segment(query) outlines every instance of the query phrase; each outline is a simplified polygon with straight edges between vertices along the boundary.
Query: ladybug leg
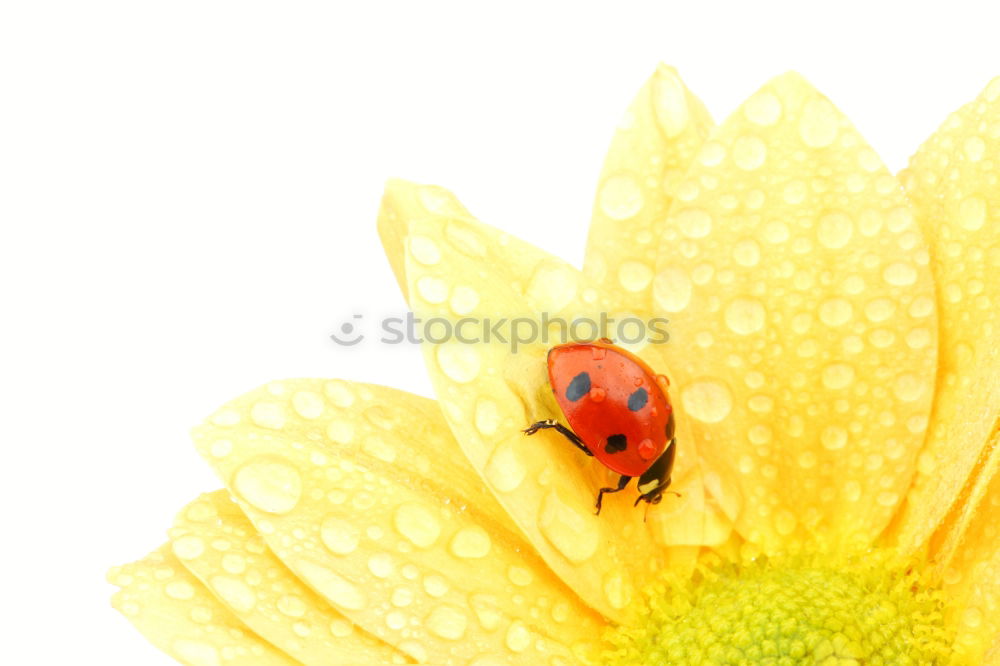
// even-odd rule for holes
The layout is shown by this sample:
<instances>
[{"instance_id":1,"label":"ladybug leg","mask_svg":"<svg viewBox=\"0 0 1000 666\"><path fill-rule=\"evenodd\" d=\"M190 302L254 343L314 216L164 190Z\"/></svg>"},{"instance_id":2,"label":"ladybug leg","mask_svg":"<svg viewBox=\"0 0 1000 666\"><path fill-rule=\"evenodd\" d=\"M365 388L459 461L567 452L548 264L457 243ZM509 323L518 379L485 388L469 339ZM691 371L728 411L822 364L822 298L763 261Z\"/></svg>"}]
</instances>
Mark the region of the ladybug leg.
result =
<instances>
[{"instance_id":1,"label":"ladybug leg","mask_svg":"<svg viewBox=\"0 0 1000 666\"><path fill-rule=\"evenodd\" d=\"M615 493L624 490L630 481L632 477L623 475L619 479L617 487L605 487L600 489L596 501L596 510L595 515L599 515L601 511L603 495L606 493Z\"/></svg>"},{"instance_id":2,"label":"ladybug leg","mask_svg":"<svg viewBox=\"0 0 1000 666\"><path fill-rule=\"evenodd\" d=\"M554 429L568 439L571 443L589 456L593 456L593 454L576 434L558 422L552 419L546 419L548 420L538 421L522 431L527 435L534 435L538 430L551 428Z\"/></svg>"}]
</instances>

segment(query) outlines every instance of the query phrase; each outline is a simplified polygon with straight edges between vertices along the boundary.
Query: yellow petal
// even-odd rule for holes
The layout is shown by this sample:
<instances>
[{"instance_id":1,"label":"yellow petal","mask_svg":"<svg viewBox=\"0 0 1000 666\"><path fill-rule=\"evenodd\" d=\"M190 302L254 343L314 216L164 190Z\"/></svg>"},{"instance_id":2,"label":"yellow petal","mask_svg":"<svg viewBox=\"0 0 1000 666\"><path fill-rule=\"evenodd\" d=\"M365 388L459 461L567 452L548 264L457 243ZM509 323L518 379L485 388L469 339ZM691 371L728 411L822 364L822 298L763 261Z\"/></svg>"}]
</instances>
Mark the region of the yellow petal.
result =
<instances>
[{"instance_id":1,"label":"yellow petal","mask_svg":"<svg viewBox=\"0 0 1000 666\"><path fill-rule=\"evenodd\" d=\"M172 553L169 545L165 545L138 562L114 568L108 575L109 581L121 588L111 602L154 645L181 663L190 666L294 666L298 662L280 652L250 631L191 574L185 569Z\"/></svg>"},{"instance_id":2,"label":"yellow petal","mask_svg":"<svg viewBox=\"0 0 1000 666\"><path fill-rule=\"evenodd\" d=\"M657 508L697 524L679 535L666 530L655 509L644 523L644 508L633 508L636 489L608 496L600 517L594 514L594 502L599 488L616 485L618 477L549 429L527 438L521 430L535 421L559 416L546 376L545 354L551 345L568 338L600 338L599 322L602 311L619 323L628 315L610 309L608 298L590 285L578 270L532 246L465 216L437 213L423 205L425 186L393 182L386 192L386 204L408 239L405 268L412 310L424 321L440 319L456 330L464 317L472 323L461 331L467 343L455 339L424 345L425 360L445 415L462 449L519 527L552 569L592 606L611 619L622 620L639 586L664 563L663 543L691 545L690 535L703 528L703 496L700 475L692 449L680 446L673 481L688 488L681 498L668 494ZM609 335L643 356L654 347L647 336L628 346L613 329ZM483 323L505 321L503 342L492 332L487 343ZM436 198L450 197L443 188L430 188ZM687 441L686 424L679 424L679 442ZM463 210L455 201L440 209ZM678 502L691 510L674 511Z\"/></svg>"},{"instance_id":3,"label":"yellow petal","mask_svg":"<svg viewBox=\"0 0 1000 666\"><path fill-rule=\"evenodd\" d=\"M985 494L971 510L972 518L963 534L962 544L943 574L944 588L956 602L952 609L954 623L957 628L956 647L960 652L970 657L970 663L981 663L982 655L1000 635L1000 549L1000 475L994 475Z\"/></svg>"},{"instance_id":4,"label":"yellow petal","mask_svg":"<svg viewBox=\"0 0 1000 666\"><path fill-rule=\"evenodd\" d=\"M941 534L936 538L934 557L944 562L951 558L970 515L968 510L976 506L991 476L982 472L1000 466L1000 447L988 450L989 437L1000 422L1000 354L996 348L1000 333L1000 211L1000 82L999 77L975 100L952 115L918 151L901 177L917 209L918 218L931 245L931 267L937 284L940 325L940 357L937 381L938 391L916 479L897 524L899 544L909 551L924 546L933 531L943 524L952 537Z\"/></svg>"},{"instance_id":5,"label":"yellow petal","mask_svg":"<svg viewBox=\"0 0 1000 666\"><path fill-rule=\"evenodd\" d=\"M403 654L360 630L292 574L268 549L263 539L224 490L200 496L181 511L170 534L173 552L185 567L244 623L267 641L306 666L410 663Z\"/></svg>"},{"instance_id":6,"label":"yellow petal","mask_svg":"<svg viewBox=\"0 0 1000 666\"><path fill-rule=\"evenodd\" d=\"M218 473L277 558L333 606L365 630L421 662L436 664L466 663L487 655L514 664L538 664L556 657L582 659L597 647L604 621L558 580L526 543L463 458L435 402L383 387L320 380L289 380L258 389L230 403L194 432L198 448Z\"/></svg>"},{"instance_id":7,"label":"yellow petal","mask_svg":"<svg viewBox=\"0 0 1000 666\"><path fill-rule=\"evenodd\" d=\"M661 65L640 90L619 125L604 163L597 192L588 239L584 273L605 292L612 296L621 309L643 313L652 311L652 290L660 225L672 202L675 188L714 123L699 99L688 90L673 67Z\"/></svg>"},{"instance_id":8,"label":"yellow petal","mask_svg":"<svg viewBox=\"0 0 1000 666\"><path fill-rule=\"evenodd\" d=\"M699 453L707 463L706 483L746 539L771 551L799 538L867 544L886 526L910 482L931 402L935 355L936 319L926 245L898 183L845 117L801 77L789 73L766 84L708 138L676 192L676 200L662 231L654 299L659 308L671 314L670 343L660 346L676 379L680 418L691 421Z\"/></svg>"}]
</instances>

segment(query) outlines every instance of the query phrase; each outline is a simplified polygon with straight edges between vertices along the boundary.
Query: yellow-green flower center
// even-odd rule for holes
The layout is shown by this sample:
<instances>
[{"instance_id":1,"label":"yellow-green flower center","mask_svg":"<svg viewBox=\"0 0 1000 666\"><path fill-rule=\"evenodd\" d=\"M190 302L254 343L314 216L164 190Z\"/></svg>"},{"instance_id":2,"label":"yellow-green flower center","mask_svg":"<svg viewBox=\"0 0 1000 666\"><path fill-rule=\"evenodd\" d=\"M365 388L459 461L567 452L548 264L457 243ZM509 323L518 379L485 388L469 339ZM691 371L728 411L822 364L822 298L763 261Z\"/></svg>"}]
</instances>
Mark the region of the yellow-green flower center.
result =
<instances>
[{"instance_id":1,"label":"yellow-green flower center","mask_svg":"<svg viewBox=\"0 0 1000 666\"><path fill-rule=\"evenodd\" d=\"M805 557L783 562L761 560L745 565L721 565L702 570L691 583L676 583L666 578L648 590L648 602L641 611L641 619L630 626L615 629L609 638L616 649L607 653L604 662L610 666L630 666L755 664L890 665L947 663L951 652L951 636L946 626L942 596L926 585L912 567L891 564L876 552L863 559Z\"/></svg>"}]
</instances>

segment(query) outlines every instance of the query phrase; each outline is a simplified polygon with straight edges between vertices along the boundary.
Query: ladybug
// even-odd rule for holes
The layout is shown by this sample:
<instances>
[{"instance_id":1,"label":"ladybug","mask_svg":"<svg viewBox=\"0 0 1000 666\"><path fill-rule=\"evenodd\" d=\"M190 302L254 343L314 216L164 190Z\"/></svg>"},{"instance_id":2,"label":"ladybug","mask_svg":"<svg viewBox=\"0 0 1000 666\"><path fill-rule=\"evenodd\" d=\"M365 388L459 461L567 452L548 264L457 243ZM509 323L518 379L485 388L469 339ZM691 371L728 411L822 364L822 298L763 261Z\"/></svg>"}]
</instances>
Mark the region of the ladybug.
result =
<instances>
[{"instance_id":1,"label":"ladybug","mask_svg":"<svg viewBox=\"0 0 1000 666\"><path fill-rule=\"evenodd\" d=\"M593 342L572 342L551 347L547 356L548 379L556 401L570 427L552 419L538 421L522 431L530 436L542 429L554 429L587 455L596 457L604 466L621 475L616 487L601 487L596 500L596 514L600 513L604 494L623 491L633 477L638 477L639 496L633 506L642 501L657 505L670 484L676 448L674 416L668 393L669 381L666 376L656 373L637 356L615 345L607 337Z\"/></svg>"}]
</instances>

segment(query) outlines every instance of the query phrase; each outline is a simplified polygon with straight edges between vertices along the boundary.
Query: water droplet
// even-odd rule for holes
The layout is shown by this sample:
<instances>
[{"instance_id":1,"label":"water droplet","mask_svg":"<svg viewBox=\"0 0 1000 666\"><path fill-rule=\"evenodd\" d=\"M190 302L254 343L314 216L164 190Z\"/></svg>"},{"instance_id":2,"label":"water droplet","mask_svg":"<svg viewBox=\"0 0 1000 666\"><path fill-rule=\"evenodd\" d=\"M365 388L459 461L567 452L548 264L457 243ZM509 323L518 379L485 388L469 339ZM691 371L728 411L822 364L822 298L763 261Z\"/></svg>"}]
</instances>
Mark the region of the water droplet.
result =
<instances>
[{"instance_id":1,"label":"water droplet","mask_svg":"<svg viewBox=\"0 0 1000 666\"><path fill-rule=\"evenodd\" d=\"M340 638L345 638L349 636L353 633L353 626L347 620L341 619L336 619L331 621L330 627L330 631L333 636Z\"/></svg>"},{"instance_id":2,"label":"water droplet","mask_svg":"<svg viewBox=\"0 0 1000 666\"><path fill-rule=\"evenodd\" d=\"M475 425L478 431L485 436L491 436L496 432L502 420L497 405L494 401L487 399L481 399L476 403L475 414Z\"/></svg>"},{"instance_id":3,"label":"water droplet","mask_svg":"<svg viewBox=\"0 0 1000 666\"><path fill-rule=\"evenodd\" d=\"M251 418L254 423L260 427L277 430L282 428L285 422L284 410L282 405L267 401L261 401L254 404L251 410Z\"/></svg>"},{"instance_id":4,"label":"water droplet","mask_svg":"<svg viewBox=\"0 0 1000 666\"><path fill-rule=\"evenodd\" d=\"M689 121L690 114L685 89L677 74L665 67L661 67L657 71L653 84L653 96L654 108L659 126L668 139L677 136L683 132Z\"/></svg>"},{"instance_id":5,"label":"water droplet","mask_svg":"<svg viewBox=\"0 0 1000 666\"><path fill-rule=\"evenodd\" d=\"M888 491L880 492L875 501L881 506L889 508L893 507L901 500L897 493Z\"/></svg>"},{"instance_id":6,"label":"water droplet","mask_svg":"<svg viewBox=\"0 0 1000 666\"><path fill-rule=\"evenodd\" d=\"M589 513L585 513L569 505L561 499L554 489L549 491L542 502L538 521L541 532L551 544L571 562L577 564L585 562L595 554L599 545L600 530L596 529L594 516Z\"/></svg>"},{"instance_id":7,"label":"water droplet","mask_svg":"<svg viewBox=\"0 0 1000 666\"><path fill-rule=\"evenodd\" d=\"M696 208L685 208L674 214L674 223L676 223L682 234L690 238L701 238L706 236L710 233L712 226L712 218L706 211Z\"/></svg>"},{"instance_id":8,"label":"water droplet","mask_svg":"<svg viewBox=\"0 0 1000 666\"><path fill-rule=\"evenodd\" d=\"M274 514L283 514L292 511L298 503L302 492L301 478L297 470L290 464L280 458L272 457L261 457L248 462L238 469L233 478L232 486L242 499L259 510Z\"/></svg>"},{"instance_id":9,"label":"water droplet","mask_svg":"<svg viewBox=\"0 0 1000 666\"><path fill-rule=\"evenodd\" d=\"M393 606L401 608L406 607L412 604L415 597L413 592L410 588L404 587L398 587L393 592L391 596L391 602Z\"/></svg>"},{"instance_id":10,"label":"water droplet","mask_svg":"<svg viewBox=\"0 0 1000 666\"><path fill-rule=\"evenodd\" d=\"M470 287L461 285L455 287L452 291L449 303L453 312L458 315L465 315L471 313L479 303L480 299L478 293Z\"/></svg>"},{"instance_id":11,"label":"water droplet","mask_svg":"<svg viewBox=\"0 0 1000 666\"><path fill-rule=\"evenodd\" d=\"M218 575L211 578L210 583L212 589L225 603L238 613L246 613L252 610L256 604L256 596L252 588L243 581L237 578L226 576Z\"/></svg>"},{"instance_id":12,"label":"water droplet","mask_svg":"<svg viewBox=\"0 0 1000 666\"><path fill-rule=\"evenodd\" d=\"M440 251L434 240L425 236L419 235L411 235L408 240L408 244L411 256L418 262L425 265L433 265L439 263L441 256Z\"/></svg>"},{"instance_id":13,"label":"water droplet","mask_svg":"<svg viewBox=\"0 0 1000 666\"><path fill-rule=\"evenodd\" d=\"M788 227L785 223L778 221L770 221L764 227L763 234L766 241L772 244L778 244L783 243L789 239L789 231Z\"/></svg>"},{"instance_id":14,"label":"water droplet","mask_svg":"<svg viewBox=\"0 0 1000 666\"><path fill-rule=\"evenodd\" d=\"M531 645L531 633L525 624L519 620L515 620L508 628L506 635L505 642L508 648L515 653L523 652Z\"/></svg>"},{"instance_id":15,"label":"water droplet","mask_svg":"<svg viewBox=\"0 0 1000 666\"><path fill-rule=\"evenodd\" d=\"M758 264L760 259L760 246L754 239L744 239L736 243L733 249L733 259L742 266L747 267L752 267Z\"/></svg>"},{"instance_id":16,"label":"water droplet","mask_svg":"<svg viewBox=\"0 0 1000 666\"><path fill-rule=\"evenodd\" d=\"M985 200L981 197L973 195L966 198L959 204L957 220L960 225L967 230L971 231L975 231L981 228L984 224L987 217L987 206Z\"/></svg>"},{"instance_id":17,"label":"water droplet","mask_svg":"<svg viewBox=\"0 0 1000 666\"><path fill-rule=\"evenodd\" d=\"M447 342L436 346L437 363L444 374L453 381L462 384L471 382L478 376L480 369L480 356L475 346L456 342Z\"/></svg>"},{"instance_id":18,"label":"water droplet","mask_svg":"<svg viewBox=\"0 0 1000 666\"><path fill-rule=\"evenodd\" d=\"M725 158L726 150L724 146L715 141L707 141L701 147L696 157L697 161L707 167L712 167L717 165ZM679 195L684 183L678 190ZM694 185L695 189L698 186Z\"/></svg>"},{"instance_id":19,"label":"water droplet","mask_svg":"<svg viewBox=\"0 0 1000 666\"><path fill-rule=\"evenodd\" d=\"M848 439L848 433L843 427L835 425L829 425L821 432L821 442L824 447L829 450L838 450L844 448Z\"/></svg>"},{"instance_id":20,"label":"water droplet","mask_svg":"<svg viewBox=\"0 0 1000 666\"><path fill-rule=\"evenodd\" d=\"M965 609L962 614L962 623L966 626L972 628L977 628L981 626L983 619L983 612L978 608L973 606Z\"/></svg>"},{"instance_id":21,"label":"water droplet","mask_svg":"<svg viewBox=\"0 0 1000 666\"><path fill-rule=\"evenodd\" d=\"M508 578L515 586L525 587L531 584L533 580L533 575L529 569L515 565L511 565L508 569Z\"/></svg>"},{"instance_id":22,"label":"water droplet","mask_svg":"<svg viewBox=\"0 0 1000 666\"><path fill-rule=\"evenodd\" d=\"M725 320L728 327L734 332L741 335L748 335L763 329L766 313L764 306L757 300L740 298L733 301L728 305L725 311Z\"/></svg>"},{"instance_id":23,"label":"water droplet","mask_svg":"<svg viewBox=\"0 0 1000 666\"><path fill-rule=\"evenodd\" d=\"M851 320L853 316L853 307L849 301L839 298L833 298L825 301L820 305L819 312L819 317L822 322L828 326L833 327L840 326Z\"/></svg>"},{"instance_id":24,"label":"water droplet","mask_svg":"<svg viewBox=\"0 0 1000 666\"><path fill-rule=\"evenodd\" d=\"M526 294L533 307L541 311L557 312L563 309L573 301L577 291L578 275L574 269L559 263L549 262L544 262L533 272Z\"/></svg>"},{"instance_id":25,"label":"water droplet","mask_svg":"<svg viewBox=\"0 0 1000 666\"><path fill-rule=\"evenodd\" d=\"M493 631L499 627L503 619L503 614L498 610L499 602L497 598L491 595L481 594L474 594L470 596L470 604L481 626L488 631Z\"/></svg>"},{"instance_id":26,"label":"water droplet","mask_svg":"<svg viewBox=\"0 0 1000 666\"><path fill-rule=\"evenodd\" d=\"M846 500L850 502L856 502L861 498L862 490L860 483L855 480L849 480L844 486L844 495Z\"/></svg>"},{"instance_id":27,"label":"water droplet","mask_svg":"<svg viewBox=\"0 0 1000 666\"><path fill-rule=\"evenodd\" d=\"M772 126L780 119L782 112L782 105L779 99L773 93L766 91L760 91L749 98L743 106L743 112L746 118L751 122L761 126Z\"/></svg>"},{"instance_id":28,"label":"water droplet","mask_svg":"<svg viewBox=\"0 0 1000 666\"><path fill-rule=\"evenodd\" d=\"M226 553L221 560L221 566L223 570L232 575L240 575L244 573L246 569L246 558L237 553Z\"/></svg>"},{"instance_id":29,"label":"water droplet","mask_svg":"<svg viewBox=\"0 0 1000 666\"><path fill-rule=\"evenodd\" d=\"M924 393L927 384L915 375L907 373L903 373L896 377L893 388L895 394L898 399L907 402L917 401Z\"/></svg>"},{"instance_id":30,"label":"water droplet","mask_svg":"<svg viewBox=\"0 0 1000 666\"><path fill-rule=\"evenodd\" d=\"M307 605L300 597L293 595L283 595L277 600L276 605L277 609L285 616L293 618L301 618L307 613Z\"/></svg>"},{"instance_id":31,"label":"water droplet","mask_svg":"<svg viewBox=\"0 0 1000 666\"><path fill-rule=\"evenodd\" d=\"M843 363L832 363L824 368L822 375L823 384L829 389L834 390L842 389L848 386L853 382L855 375L854 368L850 365Z\"/></svg>"},{"instance_id":32,"label":"water droplet","mask_svg":"<svg viewBox=\"0 0 1000 666\"><path fill-rule=\"evenodd\" d=\"M370 556L368 560L368 568L374 577L385 579L392 575L394 568L391 556L386 553L375 553Z\"/></svg>"},{"instance_id":33,"label":"water droplet","mask_svg":"<svg viewBox=\"0 0 1000 666\"><path fill-rule=\"evenodd\" d=\"M324 402L321 396L311 391L298 391L292 395L292 404L295 411L304 418L309 419L314 419L319 417L324 412Z\"/></svg>"},{"instance_id":34,"label":"water droplet","mask_svg":"<svg viewBox=\"0 0 1000 666\"><path fill-rule=\"evenodd\" d=\"M238 411L224 408L215 413L210 419L213 425L224 427L230 427L239 423L242 419Z\"/></svg>"},{"instance_id":35,"label":"water droplet","mask_svg":"<svg viewBox=\"0 0 1000 666\"><path fill-rule=\"evenodd\" d=\"M304 580L329 601L335 605L347 610L362 610L367 604L367 597L362 589L329 568L307 560L298 560L295 568Z\"/></svg>"},{"instance_id":36,"label":"water droplet","mask_svg":"<svg viewBox=\"0 0 1000 666\"><path fill-rule=\"evenodd\" d=\"M331 380L324 385L324 392L329 400L336 406L342 408L350 407L355 402L355 397L347 383L342 380Z\"/></svg>"},{"instance_id":37,"label":"water droplet","mask_svg":"<svg viewBox=\"0 0 1000 666\"><path fill-rule=\"evenodd\" d=\"M977 162L981 160L985 154L986 146L985 142L979 136L974 136L967 138L964 144L964 151L967 158L972 162Z\"/></svg>"},{"instance_id":38,"label":"water droplet","mask_svg":"<svg viewBox=\"0 0 1000 666\"><path fill-rule=\"evenodd\" d=\"M868 319L873 322L881 322L887 320L894 314L896 306L895 302L889 299L883 298L870 301L865 308L865 314Z\"/></svg>"},{"instance_id":39,"label":"water droplet","mask_svg":"<svg viewBox=\"0 0 1000 666\"><path fill-rule=\"evenodd\" d=\"M481 526L472 526L460 529L453 537L450 543L450 550L456 557L465 558L482 558L489 554L492 544L489 534Z\"/></svg>"},{"instance_id":40,"label":"water droplet","mask_svg":"<svg viewBox=\"0 0 1000 666\"><path fill-rule=\"evenodd\" d=\"M654 284L654 297L658 306L667 312L673 313L683 310L690 303L692 292L692 286L690 278L684 270L677 268L668 268L657 274Z\"/></svg>"},{"instance_id":41,"label":"water droplet","mask_svg":"<svg viewBox=\"0 0 1000 666\"><path fill-rule=\"evenodd\" d=\"M467 617L462 610L454 606L443 604L436 607L426 619L425 624L428 630L439 637L449 640L459 640L464 636L468 623Z\"/></svg>"},{"instance_id":42,"label":"water droplet","mask_svg":"<svg viewBox=\"0 0 1000 666\"><path fill-rule=\"evenodd\" d=\"M361 448L364 453L384 462L391 463L395 461L397 457L397 451L391 444L381 437L377 435L372 435L365 438Z\"/></svg>"},{"instance_id":43,"label":"water droplet","mask_svg":"<svg viewBox=\"0 0 1000 666\"><path fill-rule=\"evenodd\" d=\"M177 539L172 542L172 550L177 557L182 560L192 560L201 556L204 551L204 543L201 538L194 536L184 536Z\"/></svg>"},{"instance_id":44,"label":"water droplet","mask_svg":"<svg viewBox=\"0 0 1000 666\"><path fill-rule=\"evenodd\" d=\"M166 586L164 591L167 596L175 600L184 601L192 599L195 594L195 589L188 581L171 581Z\"/></svg>"},{"instance_id":45,"label":"water droplet","mask_svg":"<svg viewBox=\"0 0 1000 666\"><path fill-rule=\"evenodd\" d=\"M607 179L600 188L598 199L599 206L606 216L614 220L625 220L634 216L642 209L644 202L642 190L635 178L627 174L621 174Z\"/></svg>"},{"instance_id":46,"label":"water droplet","mask_svg":"<svg viewBox=\"0 0 1000 666\"><path fill-rule=\"evenodd\" d=\"M487 479L495 489L501 492L511 492L519 487L523 481L527 473L525 468L514 448L511 444L505 442L500 444L495 448L488 461L485 470L485 475Z\"/></svg>"},{"instance_id":47,"label":"water droplet","mask_svg":"<svg viewBox=\"0 0 1000 666\"><path fill-rule=\"evenodd\" d=\"M619 281L623 288L630 292L640 292L648 286L653 276L653 272L646 264L636 261L624 261L619 269L618 276Z\"/></svg>"},{"instance_id":48,"label":"water droplet","mask_svg":"<svg viewBox=\"0 0 1000 666\"><path fill-rule=\"evenodd\" d=\"M622 571L618 570L611 572L604 577L603 584L603 589L606 597L610 605L616 609L621 609L627 607L631 601L632 597L632 589L629 581Z\"/></svg>"},{"instance_id":49,"label":"water droplet","mask_svg":"<svg viewBox=\"0 0 1000 666\"><path fill-rule=\"evenodd\" d=\"M729 389L721 383L715 380L702 380L690 384L683 389L681 393L682 404L689 416L706 423L716 423L721 421L730 413L732 406L732 398Z\"/></svg>"},{"instance_id":50,"label":"water droplet","mask_svg":"<svg viewBox=\"0 0 1000 666\"><path fill-rule=\"evenodd\" d=\"M886 267L883 273L884 280L888 283L897 286L907 286L916 282L917 276L917 271L911 264L903 262L896 262Z\"/></svg>"},{"instance_id":51,"label":"water droplet","mask_svg":"<svg viewBox=\"0 0 1000 666\"><path fill-rule=\"evenodd\" d=\"M438 277L426 275L420 277L416 283L416 289L420 296L427 302L433 304L438 304L442 303L448 298L449 288L447 282Z\"/></svg>"},{"instance_id":52,"label":"water droplet","mask_svg":"<svg viewBox=\"0 0 1000 666\"><path fill-rule=\"evenodd\" d=\"M330 421L327 427L327 436L333 441L342 444L346 444L352 441L354 434L354 424L346 420L335 419Z\"/></svg>"},{"instance_id":53,"label":"water droplet","mask_svg":"<svg viewBox=\"0 0 1000 666\"><path fill-rule=\"evenodd\" d=\"M212 645L196 641L185 639L178 639L172 642L172 649L177 658L184 663L190 666L221 666L222 662L218 649Z\"/></svg>"},{"instance_id":54,"label":"water droplet","mask_svg":"<svg viewBox=\"0 0 1000 666\"><path fill-rule=\"evenodd\" d=\"M794 532L797 525L797 520L794 514L787 509L780 509L775 515L775 528L780 535L785 536L789 536Z\"/></svg>"},{"instance_id":55,"label":"water droplet","mask_svg":"<svg viewBox=\"0 0 1000 666\"><path fill-rule=\"evenodd\" d=\"M818 224L817 235L821 244L830 249L838 249L844 247L850 240L853 234L853 222L849 216L841 212L832 212L821 217Z\"/></svg>"},{"instance_id":56,"label":"water droplet","mask_svg":"<svg viewBox=\"0 0 1000 666\"><path fill-rule=\"evenodd\" d=\"M435 543L440 535L441 528L439 520L428 508L423 505L412 503L407 503L399 506L394 515L394 524L398 532L420 548L429 548Z\"/></svg>"},{"instance_id":57,"label":"water droplet","mask_svg":"<svg viewBox=\"0 0 1000 666\"><path fill-rule=\"evenodd\" d=\"M320 538L326 548L336 555L346 555L355 551L360 541L360 531L358 527L338 517L332 515L324 518L320 526Z\"/></svg>"},{"instance_id":58,"label":"water droplet","mask_svg":"<svg viewBox=\"0 0 1000 666\"><path fill-rule=\"evenodd\" d=\"M766 146L762 140L753 136L744 136L736 139L734 143L732 152L734 161L739 168L749 171L759 168L764 162L766 158L767 152Z\"/></svg>"},{"instance_id":59,"label":"water droplet","mask_svg":"<svg viewBox=\"0 0 1000 666\"><path fill-rule=\"evenodd\" d=\"M831 103L824 99L815 99L805 103L799 122L799 132L805 144L814 148L820 148L828 146L837 138L839 121L837 112Z\"/></svg>"}]
</instances>

